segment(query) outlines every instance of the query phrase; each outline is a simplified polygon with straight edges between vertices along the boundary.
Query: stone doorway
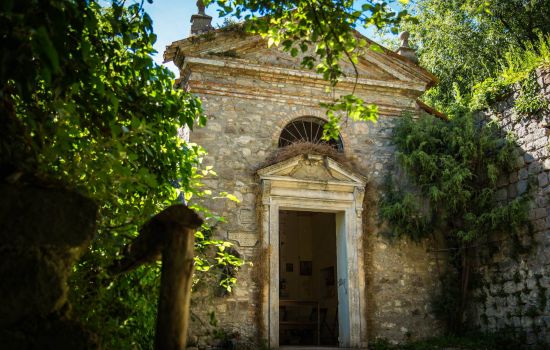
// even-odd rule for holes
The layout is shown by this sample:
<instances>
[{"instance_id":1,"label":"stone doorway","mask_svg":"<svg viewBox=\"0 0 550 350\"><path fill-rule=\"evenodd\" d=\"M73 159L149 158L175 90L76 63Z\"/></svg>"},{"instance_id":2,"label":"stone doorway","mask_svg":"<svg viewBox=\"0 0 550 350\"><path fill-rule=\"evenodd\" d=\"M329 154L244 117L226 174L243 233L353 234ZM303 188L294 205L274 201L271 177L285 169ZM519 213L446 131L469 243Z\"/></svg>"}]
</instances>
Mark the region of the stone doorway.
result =
<instances>
[{"instance_id":1,"label":"stone doorway","mask_svg":"<svg viewBox=\"0 0 550 350\"><path fill-rule=\"evenodd\" d=\"M334 213L302 211L288 211L282 210L279 214L279 274L280 278L279 289L279 339L280 345L323 346L338 346L338 316L336 230L336 217Z\"/></svg>"},{"instance_id":2,"label":"stone doorway","mask_svg":"<svg viewBox=\"0 0 550 350\"><path fill-rule=\"evenodd\" d=\"M280 162L262 169L258 171L262 191L261 195L262 207L261 214L262 244L266 253L265 258L267 274L263 290L261 318L263 325L263 335L270 348L279 348L280 342L280 222L281 212L292 211L323 213L330 213L334 218L336 238L336 284L338 300L338 346L342 348L348 347L359 348L366 346L366 305L362 242L362 206L366 181L362 176L349 171L327 156L304 154Z\"/></svg>"}]
</instances>

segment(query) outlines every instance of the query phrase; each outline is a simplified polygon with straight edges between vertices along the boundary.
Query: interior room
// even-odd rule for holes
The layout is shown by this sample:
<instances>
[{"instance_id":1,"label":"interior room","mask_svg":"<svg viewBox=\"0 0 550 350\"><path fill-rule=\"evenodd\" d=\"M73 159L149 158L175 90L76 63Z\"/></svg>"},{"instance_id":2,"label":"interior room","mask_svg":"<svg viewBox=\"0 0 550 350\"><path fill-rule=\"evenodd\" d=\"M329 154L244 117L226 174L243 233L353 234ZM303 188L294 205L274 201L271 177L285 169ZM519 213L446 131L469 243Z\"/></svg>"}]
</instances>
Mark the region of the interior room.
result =
<instances>
[{"instance_id":1,"label":"interior room","mask_svg":"<svg viewBox=\"0 0 550 350\"><path fill-rule=\"evenodd\" d=\"M280 334L280 345L303 345L338 346L338 307L336 265L336 227L335 214L329 213L298 211L280 211L280 258L279 262L280 276L280 300L279 304Z\"/></svg>"}]
</instances>

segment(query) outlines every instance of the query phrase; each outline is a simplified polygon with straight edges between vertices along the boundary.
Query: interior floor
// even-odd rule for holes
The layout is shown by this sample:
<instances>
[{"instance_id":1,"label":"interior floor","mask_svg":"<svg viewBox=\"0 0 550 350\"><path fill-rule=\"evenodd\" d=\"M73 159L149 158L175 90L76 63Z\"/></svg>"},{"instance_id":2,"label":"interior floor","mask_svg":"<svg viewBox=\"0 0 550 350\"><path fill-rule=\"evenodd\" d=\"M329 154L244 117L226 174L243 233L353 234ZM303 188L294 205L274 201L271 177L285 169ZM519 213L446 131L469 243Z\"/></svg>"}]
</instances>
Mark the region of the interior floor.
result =
<instances>
[{"instance_id":1,"label":"interior floor","mask_svg":"<svg viewBox=\"0 0 550 350\"><path fill-rule=\"evenodd\" d=\"M337 261L336 252L336 225L335 214L328 213L297 211L281 211L279 220L280 224L280 259L279 263L280 271L280 283L279 326L280 332L279 341L281 345L306 346L338 346L338 307L336 265Z\"/></svg>"}]
</instances>

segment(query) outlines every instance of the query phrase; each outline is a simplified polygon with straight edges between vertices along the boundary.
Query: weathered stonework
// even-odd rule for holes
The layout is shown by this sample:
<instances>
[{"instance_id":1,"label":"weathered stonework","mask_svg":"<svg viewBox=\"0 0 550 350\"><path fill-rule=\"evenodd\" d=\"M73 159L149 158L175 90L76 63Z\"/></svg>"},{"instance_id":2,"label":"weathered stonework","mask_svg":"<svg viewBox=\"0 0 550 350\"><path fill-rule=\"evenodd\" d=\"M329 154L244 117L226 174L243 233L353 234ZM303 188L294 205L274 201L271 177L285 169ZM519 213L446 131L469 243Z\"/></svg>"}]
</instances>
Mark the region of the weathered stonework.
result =
<instances>
[{"instance_id":1,"label":"weathered stonework","mask_svg":"<svg viewBox=\"0 0 550 350\"><path fill-rule=\"evenodd\" d=\"M496 104L490 111L486 112L486 117L497 121L504 132L515 138L520 154L515 163L515 170L499 180L500 189L496 199L500 201L512 200L522 194L528 193L531 197L529 215L531 229L520 236L521 248L517 243L506 240L501 243L497 252L484 261L480 271L481 285L474 293L477 302L472 313L472 322L483 329L492 331L510 328L525 333L527 344L550 343L550 187L549 183L550 169L550 109L546 108L535 115L520 115L514 108L514 102L518 95L517 91L505 100ZM550 71L538 71L537 75L541 93L550 102Z\"/></svg>"},{"instance_id":2,"label":"weathered stonework","mask_svg":"<svg viewBox=\"0 0 550 350\"><path fill-rule=\"evenodd\" d=\"M0 182L0 253L0 277L2 281L0 285L0 343L2 348L9 349L101 349L97 337L71 317L67 281L77 260L87 248L96 230L97 206L92 200L72 191L58 187L44 180L39 180L27 175L22 175L24 180L13 184Z\"/></svg>"},{"instance_id":3,"label":"weathered stonework","mask_svg":"<svg viewBox=\"0 0 550 350\"><path fill-rule=\"evenodd\" d=\"M318 74L300 69L299 60L273 48L269 49L263 39L218 30L207 37L182 40L172 44L165 52L165 60L172 60L180 67L181 77L178 83L201 97L208 119L208 126L191 132L190 140L204 146L208 152L204 165L214 166L217 176L208 178L203 181L214 193L224 191L232 193L239 199L239 203L217 199L208 200L206 204L211 210L225 217L227 222L216 229L218 235L235 243L235 248L245 260L254 262L254 266L247 266L238 273L239 283L231 295L216 298L211 291L199 290L194 299L195 326L192 339L203 347L199 330L204 329L208 313L214 311L219 327L234 336L238 333L240 345L269 341L272 346L277 346L277 335L270 335L268 314L270 293L278 293L278 285L270 287L269 267L273 267L276 244L269 240L269 224L265 224L274 209L269 184L258 171L277 150L280 133L289 122L299 117L310 116L326 119L318 103L331 101L332 95L325 93L326 84ZM348 244L348 254L356 254L359 260L349 259L349 270L359 291L360 300L350 300L361 308L358 325L351 324L351 345L355 347L366 346L368 340L380 337L396 341L432 336L441 329L430 311L429 302L431 293L437 286L437 275L434 258L426 252L428 242L418 245L405 241L391 244L378 234L378 228L361 224L363 215L371 215L375 208L369 207L371 212L363 213L360 207L353 215L346 210L347 224L361 228L358 241ZM389 51L381 52L368 52L359 64L360 75L355 93L366 101L379 105L381 117L377 123L347 121L340 126L345 157L355 165L355 172L372 186L374 194L378 192L395 167L394 148L390 138L395 122L402 111L418 109L416 99L435 81L434 77L413 63ZM333 195L328 185L330 181L317 178L310 184L296 187L295 198L314 183L325 181L328 186L317 194L328 198ZM338 85L336 95L351 93L355 79L348 78ZM231 58L223 53L231 52Z\"/></svg>"}]
</instances>

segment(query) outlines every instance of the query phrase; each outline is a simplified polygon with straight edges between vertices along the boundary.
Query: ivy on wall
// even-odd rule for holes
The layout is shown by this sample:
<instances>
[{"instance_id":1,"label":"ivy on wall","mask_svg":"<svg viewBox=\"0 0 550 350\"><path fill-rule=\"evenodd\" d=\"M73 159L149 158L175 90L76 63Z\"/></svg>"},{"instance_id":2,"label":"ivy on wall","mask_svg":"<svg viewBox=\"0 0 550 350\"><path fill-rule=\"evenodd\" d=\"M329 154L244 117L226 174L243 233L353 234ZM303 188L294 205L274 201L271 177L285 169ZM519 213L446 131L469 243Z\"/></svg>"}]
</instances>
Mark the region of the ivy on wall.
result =
<instances>
[{"instance_id":1,"label":"ivy on wall","mask_svg":"<svg viewBox=\"0 0 550 350\"><path fill-rule=\"evenodd\" d=\"M437 235L444 237L446 248L442 251L449 254L451 267L442 283L446 290L435 304L442 317L446 319L450 331L461 332L464 311L468 303L474 257L477 249L487 244L492 244L497 236L502 240L512 240L527 223L527 194L509 201L496 202L497 179L510 171L517 156L513 140L504 138L495 124L475 118L471 113L447 122L424 114L417 119L410 115L404 116L395 128L393 140L397 147L398 161L412 183L408 184L394 182L390 184L390 191L381 202L380 216L391 224L393 233L397 237L407 237L416 241Z\"/></svg>"}]
</instances>

